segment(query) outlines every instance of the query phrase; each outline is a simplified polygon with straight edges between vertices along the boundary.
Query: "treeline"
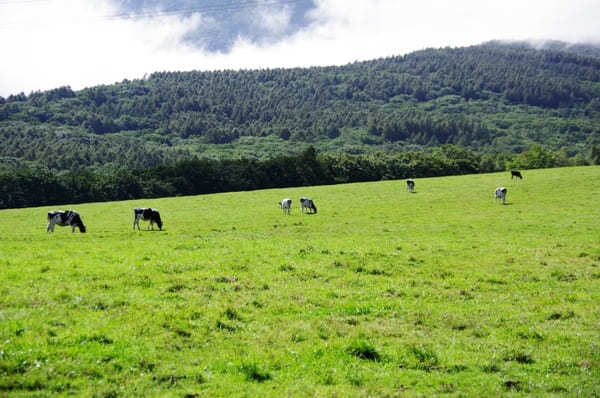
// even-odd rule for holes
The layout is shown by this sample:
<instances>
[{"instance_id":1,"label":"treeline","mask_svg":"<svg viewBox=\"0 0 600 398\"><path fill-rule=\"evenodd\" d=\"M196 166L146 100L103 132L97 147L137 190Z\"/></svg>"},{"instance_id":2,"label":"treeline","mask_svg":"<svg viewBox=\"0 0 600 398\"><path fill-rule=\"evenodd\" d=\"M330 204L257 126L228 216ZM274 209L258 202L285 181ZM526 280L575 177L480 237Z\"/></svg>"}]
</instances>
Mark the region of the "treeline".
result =
<instances>
[{"instance_id":1,"label":"treeline","mask_svg":"<svg viewBox=\"0 0 600 398\"><path fill-rule=\"evenodd\" d=\"M0 172L0 208L11 208L144 198L163 197L283 187L304 186L396 179L428 177L500 171L513 167L524 168L534 168L590 164L600 164L600 147L594 147L588 159L580 157L570 158L564 153L551 152L537 146L517 156L476 154L468 149L452 145L443 145L431 153L413 152L391 155L366 156L319 154L311 147L298 156L277 157L266 161L246 160L197 160L180 162L174 165L132 170L122 169L110 174L95 173L87 169L57 173L46 170L23 169L16 172Z\"/></svg>"}]
</instances>

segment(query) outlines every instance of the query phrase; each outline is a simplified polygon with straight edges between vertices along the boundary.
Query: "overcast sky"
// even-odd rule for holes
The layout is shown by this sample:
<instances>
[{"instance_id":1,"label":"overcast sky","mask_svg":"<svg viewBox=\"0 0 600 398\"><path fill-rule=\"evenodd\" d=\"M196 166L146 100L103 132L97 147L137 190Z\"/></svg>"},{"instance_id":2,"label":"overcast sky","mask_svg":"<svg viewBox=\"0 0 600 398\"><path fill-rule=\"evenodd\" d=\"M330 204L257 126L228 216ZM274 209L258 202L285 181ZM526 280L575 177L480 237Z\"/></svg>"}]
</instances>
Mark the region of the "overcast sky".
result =
<instances>
[{"instance_id":1,"label":"overcast sky","mask_svg":"<svg viewBox=\"0 0 600 398\"><path fill-rule=\"evenodd\" d=\"M245 69L343 64L355 61L402 54L429 47L453 47L477 44L490 40L556 40L600 43L600 0L267 0L0 0L0 96L53 88L68 85L75 89L142 77L155 71Z\"/></svg>"}]
</instances>

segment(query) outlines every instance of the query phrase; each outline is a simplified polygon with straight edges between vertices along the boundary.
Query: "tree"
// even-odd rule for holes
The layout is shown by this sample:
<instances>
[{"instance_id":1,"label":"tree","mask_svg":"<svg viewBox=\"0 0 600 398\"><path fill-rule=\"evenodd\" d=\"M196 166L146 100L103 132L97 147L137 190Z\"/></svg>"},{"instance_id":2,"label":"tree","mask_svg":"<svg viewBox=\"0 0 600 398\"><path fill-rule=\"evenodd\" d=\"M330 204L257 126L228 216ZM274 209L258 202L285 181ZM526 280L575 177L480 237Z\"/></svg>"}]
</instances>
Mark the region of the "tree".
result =
<instances>
[{"instance_id":1,"label":"tree","mask_svg":"<svg viewBox=\"0 0 600 398\"><path fill-rule=\"evenodd\" d=\"M548 168L556 166L556 155L546 150L540 145L533 145L530 149L514 157L510 164L510 168L523 168L527 169Z\"/></svg>"},{"instance_id":2,"label":"tree","mask_svg":"<svg viewBox=\"0 0 600 398\"><path fill-rule=\"evenodd\" d=\"M590 159L592 164L597 165L599 165L600 163L600 145L594 145L591 150Z\"/></svg>"}]
</instances>

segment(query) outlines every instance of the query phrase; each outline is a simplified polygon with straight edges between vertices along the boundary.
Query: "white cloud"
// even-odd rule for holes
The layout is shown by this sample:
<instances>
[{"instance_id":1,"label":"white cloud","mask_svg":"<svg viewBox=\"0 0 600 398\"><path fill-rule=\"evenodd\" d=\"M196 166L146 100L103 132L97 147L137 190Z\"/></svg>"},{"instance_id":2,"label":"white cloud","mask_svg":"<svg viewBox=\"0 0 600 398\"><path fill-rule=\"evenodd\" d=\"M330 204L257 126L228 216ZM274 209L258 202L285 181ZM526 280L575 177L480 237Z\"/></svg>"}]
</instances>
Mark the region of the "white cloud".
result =
<instances>
[{"instance_id":1,"label":"white cloud","mask_svg":"<svg viewBox=\"0 0 600 398\"><path fill-rule=\"evenodd\" d=\"M260 9L258 15L257 22L261 28L273 34L279 34L284 32L289 26L291 18L291 10L289 6L274 9L266 7Z\"/></svg>"},{"instance_id":2,"label":"white cloud","mask_svg":"<svg viewBox=\"0 0 600 398\"><path fill-rule=\"evenodd\" d=\"M97 84L110 83L127 78L138 78L147 73L164 70L201 70L329 65L400 54L428 47L459 46L475 44L492 39L555 39L569 41L600 41L600 8L595 0L503 0L410 0L317 0L317 7L309 13L310 24L292 36L270 44L255 44L241 37L229 53L207 53L184 40L185 36L199 27L209 26L215 22L198 14L186 18L174 15L140 19L105 18L120 13L116 0L50 0L37 2L15 2L0 4L0 32L3 59L0 63L0 96L67 85L77 89ZM289 23L289 8L279 8L264 14L260 23L272 33L284 32Z\"/></svg>"},{"instance_id":3,"label":"white cloud","mask_svg":"<svg viewBox=\"0 0 600 398\"><path fill-rule=\"evenodd\" d=\"M182 41L184 35L197 27L203 21L199 14L188 18L180 18L176 16L163 16L158 18L130 19L109 17L119 14L119 10L112 2L104 0L51 0L43 3L25 3L21 5L3 6L1 11L0 34L4 37L2 48L4 61L0 63L0 95L67 85L77 88L98 84L115 82L127 78L140 77L146 72L178 68L178 59L187 59L190 54L198 51Z\"/></svg>"}]
</instances>

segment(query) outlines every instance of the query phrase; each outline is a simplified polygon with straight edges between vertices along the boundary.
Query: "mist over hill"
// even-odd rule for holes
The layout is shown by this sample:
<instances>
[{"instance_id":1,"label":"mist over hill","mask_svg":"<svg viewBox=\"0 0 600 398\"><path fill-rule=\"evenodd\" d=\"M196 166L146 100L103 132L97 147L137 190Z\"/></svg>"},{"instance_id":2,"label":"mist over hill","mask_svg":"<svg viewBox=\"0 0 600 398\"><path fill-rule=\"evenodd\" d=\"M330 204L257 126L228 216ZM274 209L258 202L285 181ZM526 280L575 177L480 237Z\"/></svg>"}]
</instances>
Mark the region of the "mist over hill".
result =
<instances>
[{"instance_id":1,"label":"mist over hill","mask_svg":"<svg viewBox=\"0 0 600 398\"><path fill-rule=\"evenodd\" d=\"M569 45L551 41L536 49L535 44L490 42L477 46L461 48L426 49L406 55L331 67L202 72L158 72L141 79L73 91L70 87L0 98L0 155L3 167L41 166L56 170L67 170L85 167L100 169L153 167L193 159L264 159L299 153L311 146L321 153L346 154L398 153L410 151L428 151L445 144L454 144L482 154L517 154L535 145L570 156L588 156L591 148L600 143L600 47L592 45Z\"/></svg>"},{"instance_id":2,"label":"mist over hill","mask_svg":"<svg viewBox=\"0 0 600 398\"><path fill-rule=\"evenodd\" d=\"M543 50L562 51L584 56L600 58L600 44L586 43L571 43L555 40L531 40L529 41L491 41L483 44L489 46L508 47L517 49L521 48Z\"/></svg>"}]
</instances>

